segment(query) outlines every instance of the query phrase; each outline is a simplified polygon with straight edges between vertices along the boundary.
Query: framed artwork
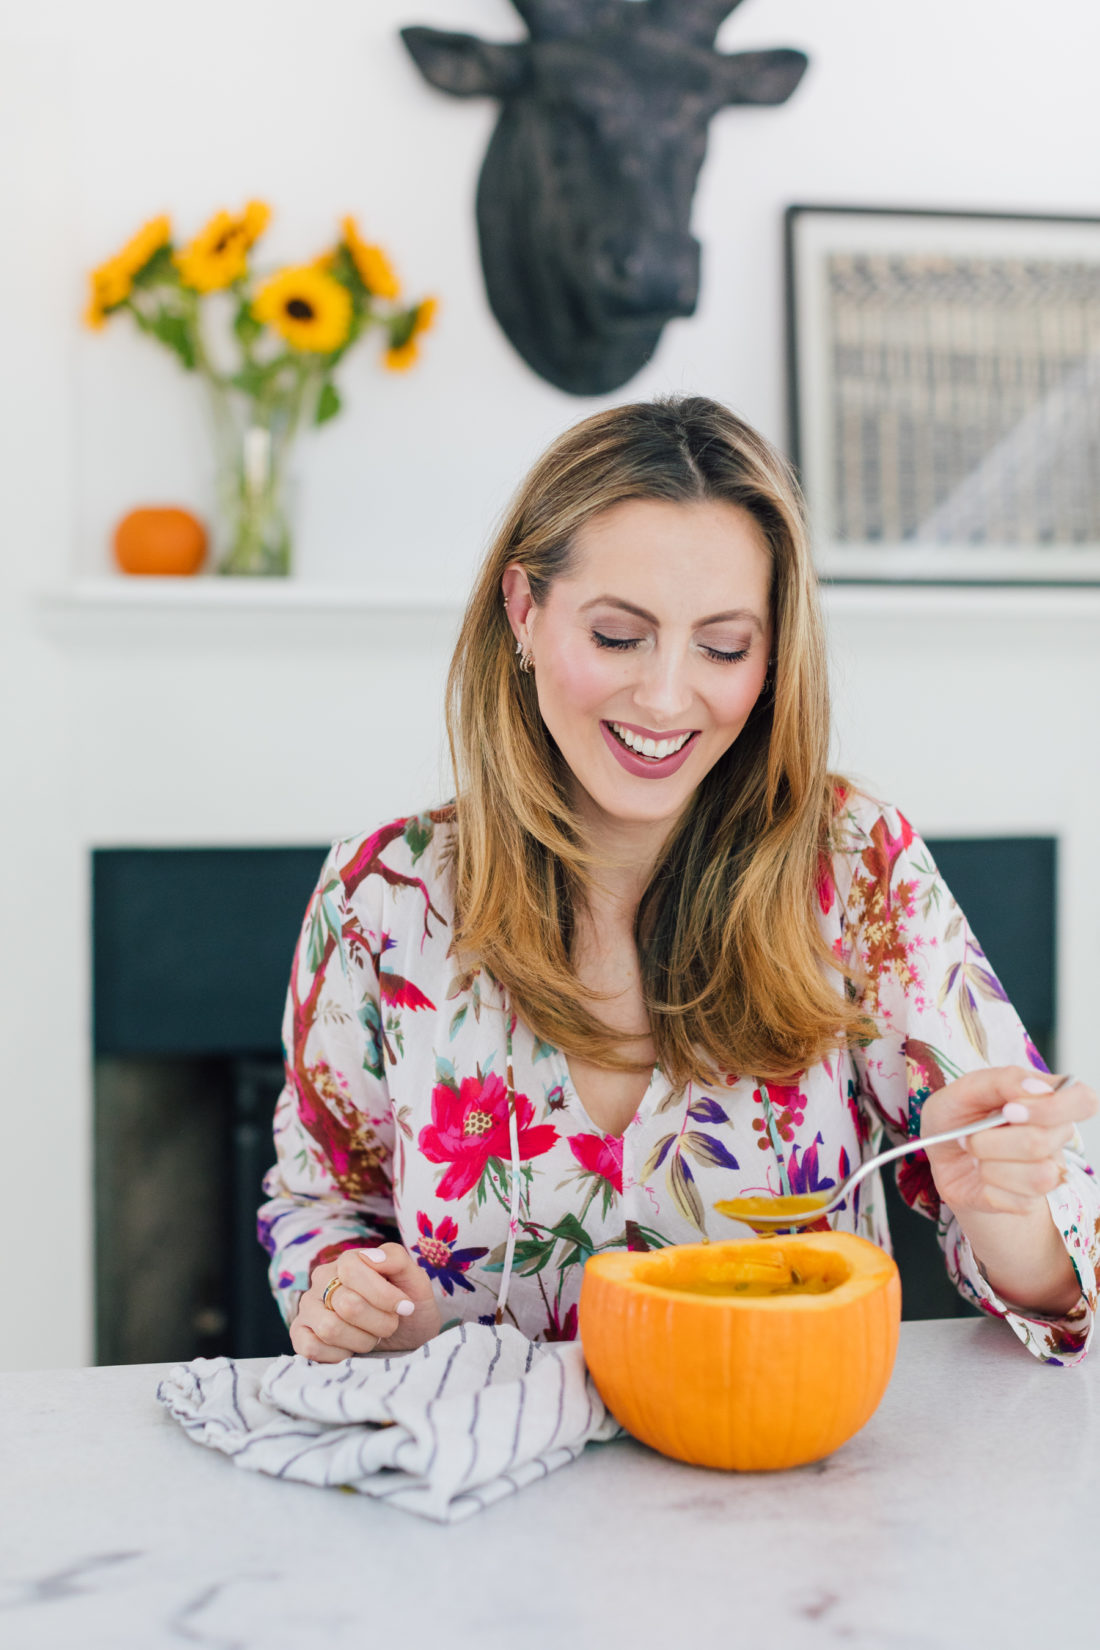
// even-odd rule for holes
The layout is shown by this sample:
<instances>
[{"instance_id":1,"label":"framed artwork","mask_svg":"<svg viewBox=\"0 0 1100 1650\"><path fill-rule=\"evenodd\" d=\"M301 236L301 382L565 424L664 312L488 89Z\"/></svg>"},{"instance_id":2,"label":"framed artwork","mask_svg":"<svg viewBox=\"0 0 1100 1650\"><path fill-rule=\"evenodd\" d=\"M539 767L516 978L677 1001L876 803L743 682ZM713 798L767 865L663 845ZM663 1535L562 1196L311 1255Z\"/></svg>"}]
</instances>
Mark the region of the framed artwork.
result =
<instances>
[{"instance_id":1,"label":"framed artwork","mask_svg":"<svg viewBox=\"0 0 1100 1650\"><path fill-rule=\"evenodd\" d=\"M786 277L791 450L805 489L821 576L828 581L1100 584L1100 219L792 205L786 213Z\"/></svg>"}]
</instances>

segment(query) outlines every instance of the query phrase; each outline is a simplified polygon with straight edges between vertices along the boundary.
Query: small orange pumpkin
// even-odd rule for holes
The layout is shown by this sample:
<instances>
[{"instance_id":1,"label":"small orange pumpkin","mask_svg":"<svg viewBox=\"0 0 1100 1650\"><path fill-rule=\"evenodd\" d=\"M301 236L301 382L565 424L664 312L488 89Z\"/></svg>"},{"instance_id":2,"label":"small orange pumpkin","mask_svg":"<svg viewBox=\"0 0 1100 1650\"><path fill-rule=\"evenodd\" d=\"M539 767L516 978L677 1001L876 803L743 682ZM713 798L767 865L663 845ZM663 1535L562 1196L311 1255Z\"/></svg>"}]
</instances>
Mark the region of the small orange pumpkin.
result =
<instances>
[{"instance_id":1,"label":"small orange pumpkin","mask_svg":"<svg viewBox=\"0 0 1100 1650\"><path fill-rule=\"evenodd\" d=\"M613 1415L632 1435L662 1453L690 1463L723 1469L758 1470L792 1467L825 1457L857 1432L877 1408L892 1374L899 1332L901 1293L897 1266L882 1249L856 1235L832 1232L677 1246L646 1252L612 1251L590 1257L584 1269L579 1308L579 1338L596 1387Z\"/></svg>"},{"instance_id":2,"label":"small orange pumpkin","mask_svg":"<svg viewBox=\"0 0 1100 1650\"><path fill-rule=\"evenodd\" d=\"M171 507L142 507L133 510L123 517L116 527L113 540L115 557L120 568L127 574L189 576L197 572L205 559L207 548L207 534L202 522L186 509Z\"/></svg>"}]
</instances>

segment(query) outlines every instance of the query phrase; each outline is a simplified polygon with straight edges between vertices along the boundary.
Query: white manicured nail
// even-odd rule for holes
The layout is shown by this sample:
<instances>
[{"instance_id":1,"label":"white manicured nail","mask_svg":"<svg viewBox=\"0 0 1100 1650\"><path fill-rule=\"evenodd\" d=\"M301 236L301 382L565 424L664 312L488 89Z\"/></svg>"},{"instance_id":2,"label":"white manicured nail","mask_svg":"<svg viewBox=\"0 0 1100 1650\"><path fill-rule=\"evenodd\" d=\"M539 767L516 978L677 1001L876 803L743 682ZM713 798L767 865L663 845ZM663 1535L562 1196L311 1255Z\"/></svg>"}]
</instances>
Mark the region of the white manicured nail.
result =
<instances>
[{"instance_id":1,"label":"white manicured nail","mask_svg":"<svg viewBox=\"0 0 1100 1650\"><path fill-rule=\"evenodd\" d=\"M1005 1120L1011 1123L1022 1123L1029 1120L1030 1115L1029 1108L1018 1102L1009 1102L1003 1106L1002 1110Z\"/></svg>"},{"instance_id":2,"label":"white manicured nail","mask_svg":"<svg viewBox=\"0 0 1100 1650\"><path fill-rule=\"evenodd\" d=\"M377 1263L385 1261L386 1257L384 1249L379 1248L363 1250L363 1252L368 1259Z\"/></svg>"},{"instance_id":3,"label":"white manicured nail","mask_svg":"<svg viewBox=\"0 0 1100 1650\"><path fill-rule=\"evenodd\" d=\"M1022 1082L1020 1086L1023 1091L1030 1094L1048 1094L1054 1092L1051 1085L1039 1078L1028 1078Z\"/></svg>"},{"instance_id":4,"label":"white manicured nail","mask_svg":"<svg viewBox=\"0 0 1100 1650\"><path fill-rule=\"evenodd\" d=\"M413 1302L404 1298L396 1304L395 1310L398 1315L403 1316L411 1315L415 1310L415 1306Z\"/></svg>"}]
</instances>

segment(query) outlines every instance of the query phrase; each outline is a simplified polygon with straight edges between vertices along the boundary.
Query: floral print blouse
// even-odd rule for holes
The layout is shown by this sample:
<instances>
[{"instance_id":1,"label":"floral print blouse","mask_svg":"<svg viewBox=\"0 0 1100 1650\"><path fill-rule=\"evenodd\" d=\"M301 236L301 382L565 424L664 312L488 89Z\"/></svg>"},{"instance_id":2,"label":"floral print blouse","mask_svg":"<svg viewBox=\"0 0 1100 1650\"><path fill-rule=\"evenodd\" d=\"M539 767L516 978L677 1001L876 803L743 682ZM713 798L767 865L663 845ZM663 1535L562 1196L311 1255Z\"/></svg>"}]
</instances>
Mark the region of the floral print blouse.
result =
<instances>
[{"instance_id":1,"label":"floral print blouse","mask_svg":"<svg viewBox=\"0 0 1100 1650\"><path fill-rule=\"evenodd\" d=\"M575 1338L582 1267L593 1252L750 1236L713 1206L729 1197L827 1190L866 1157L917 1133L927 1095L968 1070L1005 1063L1044 1066L921 840L898 811L852 793L842 798L831 862L822 861L817 916L831 947L862 960L870 982L865 1002L881 1031L876 1041L823 1061L786 1086L733 1074L705 1091L693 1084L678 1097L657 1066L636 1114L622 1135L606 1135L586 1116L561 1050L540 1040L516 1017L498 983L485 971L461 972L450 952L451 905L446 852L454 811L433 809L332 846L307 911L293 964L284 1025L287 1078L274 1115L277 1162L266 1177L258 1231L271 1257L271 1286L289 1323L314 1267L346 1249L393 1239L407 1246L433 1281L445 1321L494 1321L500 1293L507 1292L504 1316L534 1341ZM901 1159L895 1171L903 1200L935 1222L949 1277L965 1298L1006 1321L1038 1358L1067 1365L1084 1357L1092 1333L1100 1262L1100 1194L1077 1133L1065 1151L1069 1177L1046 1197L1081 1284L1082 1300L1062 1318L1017 1309L992 1292L952 1212L940 1203L924 1153ZM859 1234L890 1250L881 1185L876 1174L820 1224Z\"/></svg>"}]
</instances>

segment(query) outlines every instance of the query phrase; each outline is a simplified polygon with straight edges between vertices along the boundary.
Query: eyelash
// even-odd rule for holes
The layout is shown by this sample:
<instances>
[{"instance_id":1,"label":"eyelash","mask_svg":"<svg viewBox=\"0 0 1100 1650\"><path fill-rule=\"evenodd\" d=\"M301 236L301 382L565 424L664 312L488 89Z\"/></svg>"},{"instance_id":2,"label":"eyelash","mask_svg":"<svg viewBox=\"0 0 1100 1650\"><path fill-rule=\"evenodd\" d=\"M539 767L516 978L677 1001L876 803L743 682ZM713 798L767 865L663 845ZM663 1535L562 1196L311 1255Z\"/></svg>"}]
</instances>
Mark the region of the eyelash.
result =
<instances>
[{"instance_id":1,"label":"eyelash","mask_svg":"<svg viewBox=\"0 0 1100 1650\"><path fill-rule=\"evenodd\" d=\"M620 650L630 649L638 645L640 638L624 639L615 639L604 636L600 632L592 631L592 638L598 647ZM743 661L748 655L748 648L732 653L704 647L704 652L715 662L730 663Z\"/></svg>"}]
</instances>

